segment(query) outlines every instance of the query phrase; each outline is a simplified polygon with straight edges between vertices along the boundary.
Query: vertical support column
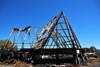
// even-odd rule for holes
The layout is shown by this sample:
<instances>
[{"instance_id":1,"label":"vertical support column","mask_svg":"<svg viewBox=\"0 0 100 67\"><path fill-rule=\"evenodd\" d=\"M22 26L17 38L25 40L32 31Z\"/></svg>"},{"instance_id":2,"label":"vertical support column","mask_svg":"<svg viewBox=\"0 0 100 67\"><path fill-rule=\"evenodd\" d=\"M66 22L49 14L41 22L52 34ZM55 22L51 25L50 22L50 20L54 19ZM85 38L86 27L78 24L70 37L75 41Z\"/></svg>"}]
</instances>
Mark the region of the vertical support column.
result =
<instances>
[{"instance_id":1,"label":"vertical support column","mask_svg":"<svg viewBox=\"0 0 100 67\"><path fill-rule=\"evenodd\" d=\"M23 37L22 32L21 30L21 34L22 42L22 46L24 44L23 41Z\"/></svg>"},{"instance_id":2,"label":"vertical support column","mask_svg":"<svg viewBox=\"0 0 100 67\"><path fill-rule=\"evenodd\" d=\"M38 39L37 28L36 26L36 39Z\"/></svg>"},{"instance_id":3,"label":"vertical support column","mask_svg":"<svg viewBox=\"0 0 100 67\"><path fill-rule=\"evenodd\" d=\"M30 48L32 48L30 37L30 31L28 32L29 38Z\"/></svg>"},{"instance_id":4,"label":"vertical support column","mask_svg":"<svg viewBox=\"0 0 100 67\"><path fill-rule=\"evenodd\" d=\"M34 34L32 42L31 47L33 46L35 36L37 29L35 28Z\"/></svg>"}]
</instances>

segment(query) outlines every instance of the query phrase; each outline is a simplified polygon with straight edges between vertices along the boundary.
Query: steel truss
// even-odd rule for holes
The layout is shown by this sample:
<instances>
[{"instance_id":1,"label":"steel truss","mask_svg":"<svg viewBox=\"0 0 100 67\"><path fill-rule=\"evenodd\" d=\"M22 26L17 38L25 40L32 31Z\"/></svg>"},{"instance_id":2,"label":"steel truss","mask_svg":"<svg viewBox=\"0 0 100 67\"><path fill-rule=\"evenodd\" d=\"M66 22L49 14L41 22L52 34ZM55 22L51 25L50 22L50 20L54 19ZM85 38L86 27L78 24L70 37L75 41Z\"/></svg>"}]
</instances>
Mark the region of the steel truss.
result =
<instances>
[{"instance_id":1,"label":"steel truss","mask_svg":"<svg viewBox=\"0 0 100 67\"><path fill-rule=\"evenodd\" d=\"M69 59L68 58L66 59L62 59L60 58L59 60L59 54L62 54L64 57L64 55L68 56L66 55L71 55L73 56L72 60L70 59L73 63L77 64L81 64L80 63L82 59L82 62L85 62L84 55L84 51L80 48L82 48L72 28L64 14L63 10L59 15L55 16L49 23L45 25L41 31L41 32L38 36L37 34L37 38L34 43L34 39L36 35L35 33L37 32L37 28L39 27L34 27L35 29L32 41L31 43L30 36L30 32L32 27L30 26L23 29L22 28L21 26L18 30L18 28L13 28L10 35L9 36L8 40L7 40L5 45L3 49L4 51L5 49L5 48L11 36L12 32L18 31L18 33L16 37L14 35L14 41L12 49L13 49L15 44L16 44L17 39L19 35L19 33L26 32L24 39L23 38L22 34L21 33L22 41L22 46L21 50L17 51L16 55L17 54L18 55L17 58L20 58L21 61L23 59L23 55L25 55L25 52L28 52L28 54L27 58L30 58L31 56L31 60L34 60L36 64L37 62L38 64L38 61L43 61L41 62L39 63L43 63L44 60L44 63L48 62L46 61L53 62L58 63L58 62L62 63L63 61L67 62L69 61L65 61ZM27 34L29 35L29 43L31 48L27 49L24 49L24 44ZM41 58L43 54L44 55L48 55L51 56L53 54L57 56L55 58L57 59L50 59L52 58L45 59Z\"/></svg>"}]
</instances>

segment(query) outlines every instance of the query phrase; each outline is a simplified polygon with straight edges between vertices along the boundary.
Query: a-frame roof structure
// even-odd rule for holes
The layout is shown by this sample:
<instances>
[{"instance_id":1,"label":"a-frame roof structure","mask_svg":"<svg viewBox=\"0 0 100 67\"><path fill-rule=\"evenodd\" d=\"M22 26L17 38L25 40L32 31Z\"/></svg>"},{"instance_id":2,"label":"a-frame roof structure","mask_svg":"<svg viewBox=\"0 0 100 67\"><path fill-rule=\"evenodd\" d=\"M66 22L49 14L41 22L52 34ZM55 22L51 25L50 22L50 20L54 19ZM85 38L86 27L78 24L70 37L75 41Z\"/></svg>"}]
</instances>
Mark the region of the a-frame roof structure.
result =
<instances>
[{"instance_id":1,"label":"a-frame roof structure","mask_svg":"<svg viewBox=\"0 0 100 67\"><path fill-rule=\"evenodd\" d=\"M37 39L36 37L36 40L34 40L37 28L37 27L30 27L32 26L25 27L23 30L22 27L18 28L13 28L3 48L4 50L13 32L14 34L14 40L12 48L13 49L15 44L17 44L17 39L19 35L20 32L21 34L22 41L21 45L22 43L22 48L24 48L25 40L28 33L29 37L29 43L32 49L32 47L35 49L46 49L55 48L53 49L58 48L76 48L80 49L81 47L81 46L72 28L71 27L71 26L68 21L64 14L63 10L59 15L55 16L49 23L44 26L41 32L38 36L36 34ZM30 36L31 38L30 33L32 29L33 28L35 28L34 35L33 34L33 38L31 41ZM22 33L25 33L25 37L23 39ZM15 37L15 32L17 32L17 34Z\"/></svg>"},{"instance_id":2,"label":"a-frame roof structure","mask_svg":"<svg viewBox=\"0 0 100 67\"><path fill-rule=\"evenodd\" d=\"M55 16L48 24L45 25L47 26L44 26L39 36L38 37L38 38L33 46L34 49L44 49L49 48L47 49L54 48L76 48L80 49L81 47L81 46L72 28L71 27L71 26L68 21L64 14L63 10L59 15Z\"/></svg>"}]
</instances>

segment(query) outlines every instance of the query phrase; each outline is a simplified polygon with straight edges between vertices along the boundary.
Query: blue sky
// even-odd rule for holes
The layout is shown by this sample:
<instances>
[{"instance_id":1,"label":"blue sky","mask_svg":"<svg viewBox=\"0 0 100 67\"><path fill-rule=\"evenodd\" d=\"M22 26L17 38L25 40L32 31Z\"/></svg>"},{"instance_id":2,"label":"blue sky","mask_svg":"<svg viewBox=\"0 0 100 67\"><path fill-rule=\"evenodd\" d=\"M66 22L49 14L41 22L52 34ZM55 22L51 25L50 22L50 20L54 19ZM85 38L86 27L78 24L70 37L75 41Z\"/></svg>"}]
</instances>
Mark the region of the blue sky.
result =
<instances>
[{"instance_id":1,"label":"blue sky","mask_svg":"<svg viewBox=\"0 0 100 67\"><path fill-rule=\"evenodd\" d=\"M62 11L64 11L65 15L67 18L79 41L82 46L83 47L87 47L94 46L99 49L100 49L100 0L0 0L0 40L3 39L7 39L13 27L19 27L36 26L42 27L44 26L52 19Z\"/></svg>"}]
</instances>

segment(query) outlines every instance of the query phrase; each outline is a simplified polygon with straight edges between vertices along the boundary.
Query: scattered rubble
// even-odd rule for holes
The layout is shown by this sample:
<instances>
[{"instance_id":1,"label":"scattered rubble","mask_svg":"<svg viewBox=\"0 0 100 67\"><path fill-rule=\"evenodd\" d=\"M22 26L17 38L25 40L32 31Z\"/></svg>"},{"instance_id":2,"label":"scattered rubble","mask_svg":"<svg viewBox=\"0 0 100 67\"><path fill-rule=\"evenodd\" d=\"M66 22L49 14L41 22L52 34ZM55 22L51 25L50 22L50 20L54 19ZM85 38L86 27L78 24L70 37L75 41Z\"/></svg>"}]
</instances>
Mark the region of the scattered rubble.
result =
<instances>
[{"instance_id":1,"label":"scattered rubble","mask_svg":"<svg viewBox=\"0 0 100 67\"><path fill-rule=\"evenodd\" d=\"M25 61L20 61L16 59L12 59L8 61L7 60L3 62L0 63L0 65L1 63L0 67L3 67L1 65L10 66L14 66L12 67L16 66L14 67L25 66L30 67L34 66L39 67L90 67L95 66L99 67L100 65L100 59L96 60L98 59L94 60L87 60L87 64L85 66L84 64L76 65L70 63L58 64L38 64L34 65L34 63L33 65L34 61L31 61L31 63L23 62Z\"/></svg>"}]
</instances>

